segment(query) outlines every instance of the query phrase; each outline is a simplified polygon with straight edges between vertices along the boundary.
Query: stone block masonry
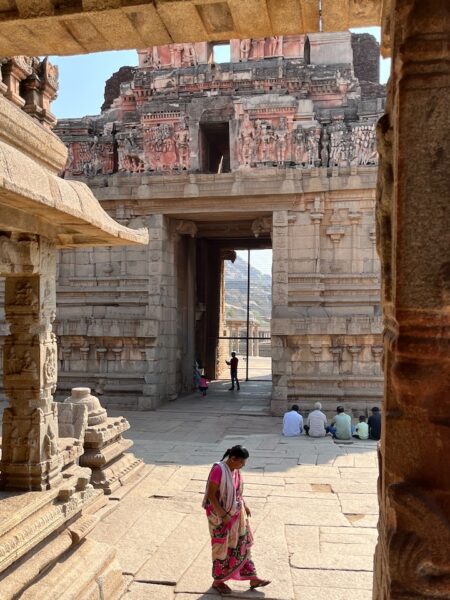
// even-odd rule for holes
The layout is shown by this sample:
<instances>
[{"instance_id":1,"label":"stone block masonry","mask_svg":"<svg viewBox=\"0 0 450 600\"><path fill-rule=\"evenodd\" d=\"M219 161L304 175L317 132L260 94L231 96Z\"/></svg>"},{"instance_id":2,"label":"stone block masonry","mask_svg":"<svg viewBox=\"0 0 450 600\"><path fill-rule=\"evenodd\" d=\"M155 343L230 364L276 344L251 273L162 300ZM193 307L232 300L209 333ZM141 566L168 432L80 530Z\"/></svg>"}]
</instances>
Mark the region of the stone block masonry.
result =
<instances>
[{"instance_id":1,"label":"stone block masonry","mask_svg":"<svg viewBox=\"0 0 450 600\"><path fill-rule=\"evenodd\" d=\"M334 405L341 402L362 413L381 400L381 325L379 301L380 274L375 245L375 187L378 157L375 142L375 122L383 107L384 91L378 86L378 97L365 97L354 72L373 81L375 74L361 68L355 44L367 43L373 51L373 39L355 38L345 32L337 34L297 35L230 41L230 63L211 64L212 45L206 42L157 46L139 51L139 66L106 110L96 118L61 120L56 130L69 149L69 158L62 176L87 181L102 204L118 221L132 227L149 227L150 242L146 248L63 251L59 265L59 299L56 330L60 338L60 397L83 377L105 406L149 410L192 389L194 358L199 358L212 379L225 361L220 352L222 270L226 252L260 243L273 249L272 330L273 387L272 411L279 414L295 401L308 408L318 400Z\"/></svg>"}]
</instances>

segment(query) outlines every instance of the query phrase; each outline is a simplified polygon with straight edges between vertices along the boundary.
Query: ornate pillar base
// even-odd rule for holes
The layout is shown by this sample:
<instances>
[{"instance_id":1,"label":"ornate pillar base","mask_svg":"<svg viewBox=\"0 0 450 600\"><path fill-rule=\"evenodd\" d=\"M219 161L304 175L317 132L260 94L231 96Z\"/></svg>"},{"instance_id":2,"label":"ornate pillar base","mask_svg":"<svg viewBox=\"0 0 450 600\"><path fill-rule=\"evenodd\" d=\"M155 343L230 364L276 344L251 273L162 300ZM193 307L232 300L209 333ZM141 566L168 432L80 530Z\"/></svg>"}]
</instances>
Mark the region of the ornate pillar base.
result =
<instances>
[{"instance_id":1,"label":"ornate pillar base","mask_svg":"<svg viewBox=\"0 0 450 600\"><path fill-rule=\"evenodd\" d=\"M30 416L15 416L12 409L6 408L3 415L3 428L4 450L2 456L0 480L3 489L21 489L37 491L45 490L58 485L62 478L61 472L62 460L58 450L57 436L54 432L57 427L55 416L55 411L46 414L40 409L35 409ZM39 459L39 447L44 449L41 461Z\"/></svg>"},{"instance_id":2,"label":"ornate pillar base","mask_svg":"<svg viewBox=\"0 0 450 600\"><path fill-rule=\"evenodd\" d=\"M88 426L85 433L84 444L84 453L80 458L80 465L92 469L92 484L97 488L102 488L105 494L110 494L115 490L126 483L131 477L135 476L144 465L143 461L127 451L132 447L133 442L122 437L123 432L130 428L128 421L123 417L109 417L97 398L91 394L90 388L73 388L71 397L67 398L64 402L82 403L88 406Z\"/></svg>"}]
</instances>

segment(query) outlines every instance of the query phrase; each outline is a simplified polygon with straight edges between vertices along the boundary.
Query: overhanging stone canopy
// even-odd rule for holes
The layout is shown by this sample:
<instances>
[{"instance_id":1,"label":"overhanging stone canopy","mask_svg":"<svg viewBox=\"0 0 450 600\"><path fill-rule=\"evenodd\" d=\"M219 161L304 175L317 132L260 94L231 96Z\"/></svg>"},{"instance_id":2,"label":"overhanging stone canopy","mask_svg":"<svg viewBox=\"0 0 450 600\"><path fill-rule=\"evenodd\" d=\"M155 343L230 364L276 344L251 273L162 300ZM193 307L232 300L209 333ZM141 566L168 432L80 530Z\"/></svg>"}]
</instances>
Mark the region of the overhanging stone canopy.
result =
<instances>
[{"instance_id":1,"label":"overhanging stone canopy","mask_svg":"<svg viewBox=\"0 0 450 600\"><path fill-rule=\"evenodd\" d=\"M307 0L146 0L82 0L63 2L56 0L10 0L0 3L0 55L39 55L46 54L67 55L168 44L172 42L217 41L243 37L313 33L321 31L340 31L353 27L363 27L379 25L381 21L381 0L343 0L339 2L330 0Z\"/></svg>"},{"instance_id":2,"label":"overhanging stone canopy","mask_svg":"<svg viewBox=\"0 0 450 600\"><path fill-rule=\"evenodd\" d=\"M61 180L57 174L65 164L67 152L64 146L52 132L43 128L11 102L0 95L0 121L2 125L0 132L0 228L9 231L31 233L53 239L57 247L136 244L145 244L148 240L146 229L132 230L117 223L105 213L88 187L83 184Z\"/></svg>"}]
</instances>

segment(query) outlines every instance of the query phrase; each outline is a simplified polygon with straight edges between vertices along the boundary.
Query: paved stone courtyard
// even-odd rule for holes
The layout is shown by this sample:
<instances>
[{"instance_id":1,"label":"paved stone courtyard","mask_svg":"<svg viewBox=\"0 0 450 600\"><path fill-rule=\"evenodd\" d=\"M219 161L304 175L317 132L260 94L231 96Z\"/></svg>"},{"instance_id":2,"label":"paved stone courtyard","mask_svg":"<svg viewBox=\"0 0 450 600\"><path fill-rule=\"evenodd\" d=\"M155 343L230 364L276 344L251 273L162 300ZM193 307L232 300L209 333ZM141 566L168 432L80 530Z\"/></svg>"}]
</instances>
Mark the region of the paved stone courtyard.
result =
<instances>
[{"instance_id":1,"label":"paved stone courtyard","mask_svg":"<svg viewBox=\"0 0 450 600\"><path fill-rule=\"evenodd\" d=\"M132 426L129 436L135 441L134 452L147 462L145 479L123 498L114 495L110 502L120 502L116 509L106 516L90 537L116 545L120 562L131 582L124 600L212 600L219 595L211 589L210 544L206 520L200 505L211 463L220 459L227 447L240 443L249 448L250 456L244 471L246 500L253 512L252 521L255 537L253 556L259 575L272 580L271 585L258 591L246 591L246 584L232 582L235 597L286 600L371 600L373 554L377 536L376 529L378 509L376 491L377 468L375 443L358 441L351 445L337 445L331 439L285 438L281 436L281 418L269 416L270 384L251 382L242 385L242 392L228 392L227 382L216 382L206 398L194 395L171 402L155 412L125 413Z\"/></svg>"}]
</instances>

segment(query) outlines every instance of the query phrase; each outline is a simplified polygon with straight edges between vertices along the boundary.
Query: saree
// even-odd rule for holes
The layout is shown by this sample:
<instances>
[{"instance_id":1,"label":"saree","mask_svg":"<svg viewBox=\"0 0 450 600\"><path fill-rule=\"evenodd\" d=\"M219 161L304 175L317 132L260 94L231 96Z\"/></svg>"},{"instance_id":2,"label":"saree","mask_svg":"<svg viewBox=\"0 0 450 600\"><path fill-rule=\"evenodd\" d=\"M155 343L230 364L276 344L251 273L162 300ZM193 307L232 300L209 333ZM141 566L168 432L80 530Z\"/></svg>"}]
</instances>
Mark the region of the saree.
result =
<instances>
[{"instance_id":1,"label":"saree","mask_svg":"<svg viewBox=\"0 0 450 600\"><path fill-rule=\"evenodd\" d=\"M208 480L217 483L218 471L218 465L222 471L220 480L219 501L224 510L230 502L230 489L223 485L223 478L230 480L231 474L233 485L232 507L230 511L231 519L225 524L219 516L215 514L209 502L205 498L204 505L208 521L212 550L212 575L215 582L220 583L231 579L238 580L252 580L257 579L256 569L251 558L251 547L253 543L253 537L246 513L242 496L243 492L243 481L240 472L236 471L232 474L227 465L221 462L214 465Z\"/></svg>"}]
</instances>

